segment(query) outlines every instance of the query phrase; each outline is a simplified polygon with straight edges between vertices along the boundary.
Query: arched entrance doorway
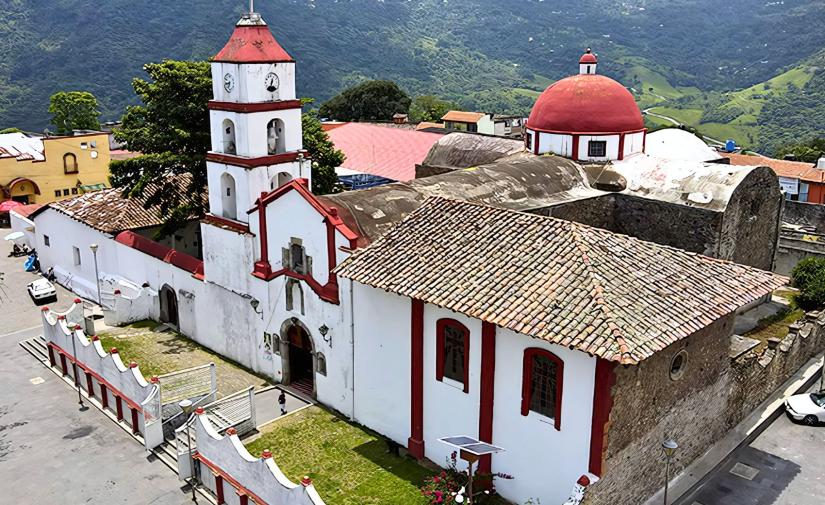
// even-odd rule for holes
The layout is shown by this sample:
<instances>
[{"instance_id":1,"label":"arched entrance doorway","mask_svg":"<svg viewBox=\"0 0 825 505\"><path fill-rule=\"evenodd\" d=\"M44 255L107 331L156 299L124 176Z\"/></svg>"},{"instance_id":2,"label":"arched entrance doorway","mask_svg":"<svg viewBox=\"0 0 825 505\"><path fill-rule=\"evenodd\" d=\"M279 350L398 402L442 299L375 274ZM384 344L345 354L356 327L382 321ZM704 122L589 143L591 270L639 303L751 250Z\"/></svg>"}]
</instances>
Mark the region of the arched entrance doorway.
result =
<instances>
[{"instance_id":1,"label":"arched entrance doorway","mask_svg":"<svg viewBox=\"0 0 825 505\"><path fill-rule=\"evenodd\" d=\"M178 313L178 307L176 295L174 289L167 285L163 285L159 294L160 298L160 318L161 322L177 327L179 326Z\"/></svg>"},{"instance_id":2,"label":"arched entrance doorway","mask_svg":"<svg viewBox=\"0 0 825 505\"><path fill-rule=\"evenodd\" d=\"M315 397L315 350L313 341L306 327L296 318L292 318L282 324L281 335L282 376L284 384L288 385L310 397Z\"/></svg>"}]
</instances>

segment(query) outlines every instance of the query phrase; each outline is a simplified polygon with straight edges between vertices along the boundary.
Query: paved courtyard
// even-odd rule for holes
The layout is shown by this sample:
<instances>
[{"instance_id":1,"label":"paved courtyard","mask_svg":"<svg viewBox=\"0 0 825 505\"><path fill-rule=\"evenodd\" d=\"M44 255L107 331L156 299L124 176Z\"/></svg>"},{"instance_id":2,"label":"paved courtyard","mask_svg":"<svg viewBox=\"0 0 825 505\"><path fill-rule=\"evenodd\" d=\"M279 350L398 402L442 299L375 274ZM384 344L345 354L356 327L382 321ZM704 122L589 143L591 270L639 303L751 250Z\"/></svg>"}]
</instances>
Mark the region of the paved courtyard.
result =
<instances>
[{"instance_id":1,"label":"paved courtyard","mask_svg":"<svg viewBox=\"0 0 825 505\"><path fill-rule=\"evenodd\" d=\"M97 409L79 410L75 391L17 345L20 340L39 335L40 310L25 294L25 284L35 277L22 271L20 258L8 258L9 243L0 243L0 271L5 272L5 293L0 304L0 439L0 472L3 482L0 504L38 504L55 503L80 504L181 505L192 502L174 473L161 463L149 461L145 449ZM58 306L69 304L74 296L60 289Z\"/></svg>"},{"instance_id":2,"label":"paved courtyard","mask_svg":"<svg viewBox=\"0 0 825 505\"><path fill-rule=\"evenodd\" d=\"M707 482L692 494L680 500L678 505L819 505L825 502L825 459L821 456L825 445L825 425L814 427L793 423L784 413L750 444L737 450L718 468Z\"/></svg>"}]
</instances>

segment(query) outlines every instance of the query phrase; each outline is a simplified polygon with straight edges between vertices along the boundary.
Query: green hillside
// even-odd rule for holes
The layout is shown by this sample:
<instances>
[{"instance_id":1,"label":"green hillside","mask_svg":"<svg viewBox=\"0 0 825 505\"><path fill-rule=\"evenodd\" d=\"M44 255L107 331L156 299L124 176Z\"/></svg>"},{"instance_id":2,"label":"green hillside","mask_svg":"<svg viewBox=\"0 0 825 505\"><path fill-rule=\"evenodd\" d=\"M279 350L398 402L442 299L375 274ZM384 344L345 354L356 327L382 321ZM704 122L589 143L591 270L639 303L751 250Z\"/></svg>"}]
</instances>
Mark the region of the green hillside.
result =
<instances>
[{"instance_id":1,"label":"green hillside","mask_svg":"<svg viewBox=\"0 0 825 505\"><path fill-rule=\"evenodd\" d=\"M825 3L815 0L757 3L752 0L673 0L666 2L651 0L466 0L447 2L440 0L259 0L256 4L282 45L298 60L299 94L323 100L364 79L392 79L412 94L434 94L470 109L527 114L536 96L552 81L577 71L577 60L584 47L592 46L601 59L600 71L620 80L635 90L641 106L685 110L686 118L723 137L731 129L758 145L781 134L784 119L773 118L774 111L804 110L804 116L817 116L822 106L799 94L779 92L790 87L815 90L819 73L800 67L825 46L825 30L812 20L825 19ZM104 120L117 119L135 99L129 81L141 75L143 64L164 59L208 59L225 43L246 2L241 0L188 0L182 3L143 0L0 0L0 128L15 126L38 132L48 125L48 97L56 91L87 90L98 96ZM799 116L794 122L796 133L816 130Z\"/></svg>"}]
</instances>

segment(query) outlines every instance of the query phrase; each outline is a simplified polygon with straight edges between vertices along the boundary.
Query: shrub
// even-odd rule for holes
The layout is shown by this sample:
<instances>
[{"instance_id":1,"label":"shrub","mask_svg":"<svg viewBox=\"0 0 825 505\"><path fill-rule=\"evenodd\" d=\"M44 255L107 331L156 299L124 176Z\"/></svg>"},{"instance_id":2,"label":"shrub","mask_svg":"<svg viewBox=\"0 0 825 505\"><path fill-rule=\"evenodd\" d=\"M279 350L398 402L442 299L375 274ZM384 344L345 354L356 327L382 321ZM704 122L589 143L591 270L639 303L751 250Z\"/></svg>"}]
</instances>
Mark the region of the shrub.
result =
<instances>
[{"instance_id":1,"label":"shrub","mask_svg":"<svg viewBox=\"0 0 825 505\"><path fill-rule=\"evenodd\" d=\"M795 297L795 301L798 306L804 310L812 310L825 306L825 259L810 257L802 260L794 268L792 272L792 281L794 286L800 290L799 294Z\"/></svg>"}]
</instances>

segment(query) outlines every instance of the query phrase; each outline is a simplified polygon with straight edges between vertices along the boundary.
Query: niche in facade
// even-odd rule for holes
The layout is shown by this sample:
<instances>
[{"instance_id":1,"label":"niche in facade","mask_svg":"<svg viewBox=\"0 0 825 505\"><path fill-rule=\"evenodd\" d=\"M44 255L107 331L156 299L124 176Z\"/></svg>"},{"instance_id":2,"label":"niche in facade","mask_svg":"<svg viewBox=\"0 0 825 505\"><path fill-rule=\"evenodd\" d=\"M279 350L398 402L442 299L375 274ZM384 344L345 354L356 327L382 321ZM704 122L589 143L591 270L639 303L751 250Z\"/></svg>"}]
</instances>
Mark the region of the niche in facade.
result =
<instances>
[{"instance_id":1,"label":"niche in facade","mask_svg":"<svg viewBox=\"0 0 825 505\"><path fill-rule=\"evenodd\" d=\"M280 119L272 119L267 126L267 142L268 154L272 155L286 152L285 144L284 125L283 121Z\"/></svg>"}]
</instances>

